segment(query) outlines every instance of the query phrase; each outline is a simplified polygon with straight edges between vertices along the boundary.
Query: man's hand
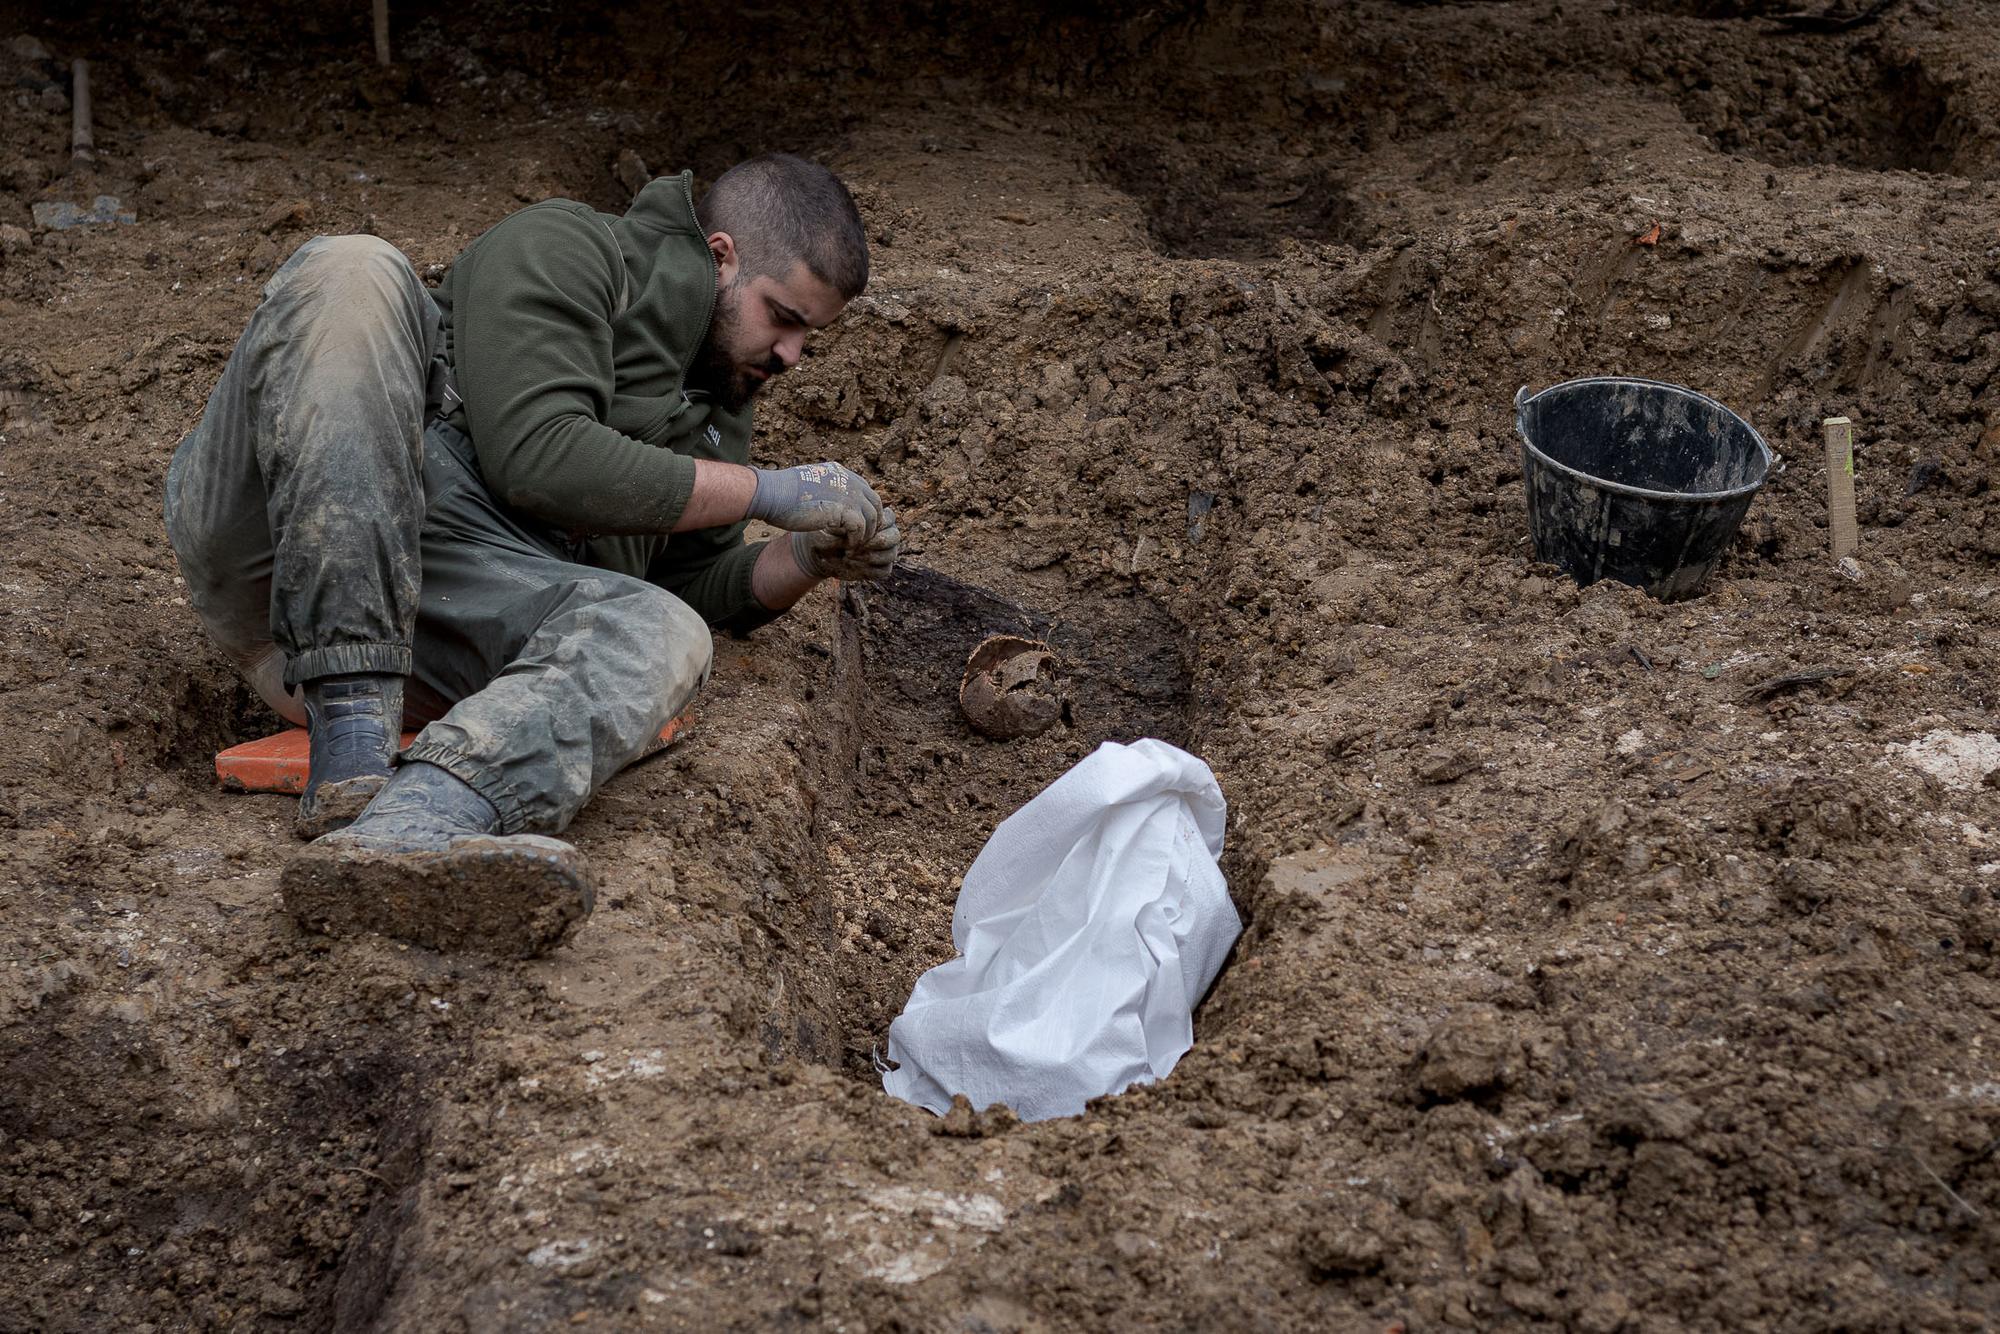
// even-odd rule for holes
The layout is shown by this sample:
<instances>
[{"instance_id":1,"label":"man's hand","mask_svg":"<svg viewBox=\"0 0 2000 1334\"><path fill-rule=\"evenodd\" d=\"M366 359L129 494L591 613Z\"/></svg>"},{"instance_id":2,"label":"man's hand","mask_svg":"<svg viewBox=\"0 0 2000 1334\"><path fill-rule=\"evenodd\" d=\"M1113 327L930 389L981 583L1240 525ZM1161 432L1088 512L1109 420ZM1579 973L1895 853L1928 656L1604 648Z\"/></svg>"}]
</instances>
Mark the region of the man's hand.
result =
<instances>
[{"instance_id":1,"label":"man's hand","mask_svg":"<svg viewBox=\"0 0 2000 1334\"><path fill-rule=\"evenodd\" d=\"M872 581L886 578L893 569L899 554L902 538L892 510L882 510L881 525L872 536L858 544L850 544L839 532L794 532L790 539L793 558L803 573L815 580L833 578L845 581Z\"/></svg>"},{"instance_id":2,"label":"man's hand","mask_svg":"<svg viewBox=\"0 0 2000 1334\"><path fill-rule=\"evenodd\" d=\"M756 490L750 501L747 516L795 533L837 535L843 547L858 554L883 525L885 508L869 484L855 472L836 462L828 462L785 469L756 469Z\"/></svg>"}]
</instances>

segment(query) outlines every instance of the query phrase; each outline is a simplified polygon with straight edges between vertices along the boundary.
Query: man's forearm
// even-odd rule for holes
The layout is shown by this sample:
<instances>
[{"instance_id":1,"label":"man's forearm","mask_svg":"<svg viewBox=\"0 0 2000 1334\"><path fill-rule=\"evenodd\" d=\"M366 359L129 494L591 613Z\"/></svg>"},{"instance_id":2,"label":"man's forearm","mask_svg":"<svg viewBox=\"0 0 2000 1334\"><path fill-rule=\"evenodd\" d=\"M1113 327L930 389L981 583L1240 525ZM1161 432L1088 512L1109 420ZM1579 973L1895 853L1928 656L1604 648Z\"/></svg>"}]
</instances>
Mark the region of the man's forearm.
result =
<instances>
[{"instance_id":1,"label":"man's forearm","mask_svg":"<svg viewBox=\"0 0 2000 1334\"><path fill-rule=\"evenodd\" d=\"M695 481L688 499L671 531L678 533L699 529L722 527L740 522L746 518L757 488L756 471L750 467L712 460L695 460Z\"/></svg>"},{"instance_id":2,"label":"man's forearm","mask_svg":"<svg viewBox=\"0 0 2000 1334\"><path fill-rule=\"evenodd\" d=\"M801 569L793 553L793 543L782 537L767 544L759 555L752 572L751 586L753 598L768 611L776 612L788 609L814 588L819 580Z\"/></svg>"}]
</instances>

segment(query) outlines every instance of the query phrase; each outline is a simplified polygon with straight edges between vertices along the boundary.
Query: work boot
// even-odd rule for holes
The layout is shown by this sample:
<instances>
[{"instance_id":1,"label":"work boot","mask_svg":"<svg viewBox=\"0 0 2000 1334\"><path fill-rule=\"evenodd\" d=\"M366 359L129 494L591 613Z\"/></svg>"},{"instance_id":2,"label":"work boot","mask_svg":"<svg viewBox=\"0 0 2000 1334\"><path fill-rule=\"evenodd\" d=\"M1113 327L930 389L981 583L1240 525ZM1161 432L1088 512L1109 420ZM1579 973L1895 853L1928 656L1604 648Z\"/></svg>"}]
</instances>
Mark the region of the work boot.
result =
<instances>
[{"instance_id":1,"label":"work boot","mask_svg":"<svg viewBox=\"0 0 2000 1334\"><path fill-rule=\"evenodd\" d=\"M306 683L302 692L309 722L310 744L309 774L294 822L299 837L313 839L352 823L388 782L400 740L404 679L397 675L355 674L317 678Z\"/></svg>"},{"instance_id":2,"label":"work boot","mask_svg":"<svg viewBox=\"0 0 2000 1334\"><path fill-rule=\"evenodd\" d=\"M587 865L574 847L550 837L497 834L500 821L492 802L439 766L416 761L402 765L362 815L349 826L318 838L281 870L281 890L285 907L307 928L331 934L374 932L437 949L525 957L544 953L561 943L593 909L594 887Z\"/></svg>"}]
</instances>

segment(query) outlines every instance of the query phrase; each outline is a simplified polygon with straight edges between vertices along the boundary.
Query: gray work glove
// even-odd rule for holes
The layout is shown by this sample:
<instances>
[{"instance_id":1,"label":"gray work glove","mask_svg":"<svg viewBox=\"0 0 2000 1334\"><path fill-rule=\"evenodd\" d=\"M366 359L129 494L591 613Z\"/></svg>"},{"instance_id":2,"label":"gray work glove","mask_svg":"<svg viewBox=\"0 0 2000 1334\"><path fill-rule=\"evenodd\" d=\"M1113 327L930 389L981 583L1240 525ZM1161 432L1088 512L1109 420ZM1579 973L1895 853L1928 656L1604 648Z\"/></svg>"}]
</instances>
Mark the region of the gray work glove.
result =
<instances>
[{"instance_id":1,"label":"gray work glove","mask_svg":"<svg viewBox=\"0 0 2000 1334\"><path fill-rule=\"evenodd\" d=\"M900 551L902 539L893 511L884 508L881 525L870 538L857 545L851 545L837 532L796 532L791 535L792 554L801 571L815 579L835 578L844 581L873 581L885 578L892 572Z\"/></svg>"},{"instance_id":2,"label":"gray work glove","mask_svg":"<svg viewBox=\"0 0 2000 1334\"><path fill-rule=\"evenodd\" d=\"M876 533L883 521L884 505L864 478L835 461L784 469L756 469L756 487L747 515L791 532L838 534L850 548L857 549Z\"/></svg>"}]
</instances>

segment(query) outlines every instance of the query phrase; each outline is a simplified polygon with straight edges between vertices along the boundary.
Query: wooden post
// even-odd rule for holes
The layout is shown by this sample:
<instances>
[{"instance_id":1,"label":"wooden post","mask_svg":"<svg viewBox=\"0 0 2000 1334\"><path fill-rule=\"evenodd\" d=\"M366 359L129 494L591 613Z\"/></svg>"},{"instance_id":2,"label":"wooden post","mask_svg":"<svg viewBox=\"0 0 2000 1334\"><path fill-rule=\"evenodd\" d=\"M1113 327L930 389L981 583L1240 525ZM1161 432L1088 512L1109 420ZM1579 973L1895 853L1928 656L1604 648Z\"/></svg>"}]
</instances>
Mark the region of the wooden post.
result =
<instances>
[{"instance_id":1,"label":"wooden post","mask_svg":"<svg viewBox=\"0 0 2000 1334\"><path fill-rule=\"evenodd\" d=\"M87 166L95 162L91 94L88 62L81 58L73 60L72 113L72 167Z\"/></svg>"},{"instance_id":2,"label":"wooden post","mask_svg":"<svg viewBox=\"0 0 2000 1334\"><path fill-rule=\"evenodd\" d=\"M376 57L379 65L386 67L392 64L392 60L389 36L389 19L388 0L373 0L373 28Z\"/></svg>"},{"instance_id":3,"label":"wooden post","mask_svg":"<svg viewBox=\"0 0 2000 1334\"><path fill-rule=\"evenodd\" d=\"M1851 421L1845 417L1834 417L1823 420L1827 464L1829 532L1832 556L1837 563L1853 559L1858 548L1858 525L1856 517L1854 458Z\"/></svg>"}]
</instances>

